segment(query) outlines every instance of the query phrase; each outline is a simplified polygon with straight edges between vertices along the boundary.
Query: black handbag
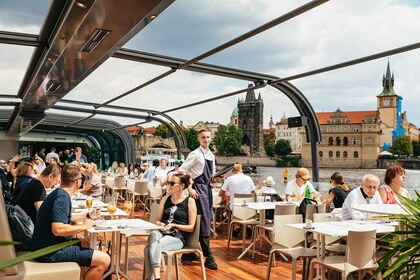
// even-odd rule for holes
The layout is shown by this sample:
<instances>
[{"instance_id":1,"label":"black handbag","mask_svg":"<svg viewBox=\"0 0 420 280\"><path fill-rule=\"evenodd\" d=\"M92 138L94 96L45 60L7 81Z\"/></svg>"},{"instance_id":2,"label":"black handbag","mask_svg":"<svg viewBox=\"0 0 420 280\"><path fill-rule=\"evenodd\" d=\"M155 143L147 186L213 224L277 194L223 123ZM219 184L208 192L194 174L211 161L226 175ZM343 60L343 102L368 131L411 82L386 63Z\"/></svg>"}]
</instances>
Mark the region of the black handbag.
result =
<instances>
[{"instance_id":1,"label":"black handbag","mask_svg":"<svg viewBox=\"0 0 420 280\"><path fill-rule=\"evenodd\" d=\"M13 240L18 242L25 243L31 240L33 235L34 225L31 219L21 207L17 205L11 205L7 204L5 206L11 232Z\"/></svg>"}]
</instances>

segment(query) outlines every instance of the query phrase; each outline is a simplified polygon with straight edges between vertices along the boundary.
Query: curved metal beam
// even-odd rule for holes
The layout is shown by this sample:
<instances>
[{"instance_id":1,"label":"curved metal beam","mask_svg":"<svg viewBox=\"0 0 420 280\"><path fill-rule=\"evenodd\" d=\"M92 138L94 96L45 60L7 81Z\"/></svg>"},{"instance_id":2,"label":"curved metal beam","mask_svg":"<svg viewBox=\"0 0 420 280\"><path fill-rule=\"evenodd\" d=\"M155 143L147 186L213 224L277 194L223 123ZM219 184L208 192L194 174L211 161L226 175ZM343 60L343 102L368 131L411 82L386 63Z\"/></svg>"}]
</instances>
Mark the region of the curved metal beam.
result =
<instances>
[{"instance_id":1,"label":"curved metal beam","mask_svg":"<svg viewBox=\"0 0 420 280\"><path fill-rule=\"evenodd\" d=\"M136 108L119 106L115 105L105 105L102 107L113 109L137 112L148 113L153 114L159 112L155 110ZM165 118L169 120L176 128L180 134L184 148L188 148L187 144L187 140L184 132L177 122L171 117L164 113L162 113L158 115L160 115ZM99 105L96 103L80 101L68 100L63 99L58 102L81 105L91 106L95 107L95 105ZM120 127L124 129L125 126Z\"/></svg>"},{"instance_id":2,"label":"curved metal beam","mask_svg":"<svg viewBox=\"0 0 420 280\"><path fill-rule=\"evenodd\" d=\"M173 135L177 149L177 154L178 158L181 158L181 144L180 139L178 135L175 131L173 127L167 122L157 117L152 116L148 115L143 115L131 114L116 112L106 111L91 109L78 108L74 107L69 107L57 105L53 105L52 109L67 111L75 112L79 112L91 114L106 115L116 116L130 118L139 119L150 119L158 122L164 125L170 130Z\"/></svg>"}]
</instances>

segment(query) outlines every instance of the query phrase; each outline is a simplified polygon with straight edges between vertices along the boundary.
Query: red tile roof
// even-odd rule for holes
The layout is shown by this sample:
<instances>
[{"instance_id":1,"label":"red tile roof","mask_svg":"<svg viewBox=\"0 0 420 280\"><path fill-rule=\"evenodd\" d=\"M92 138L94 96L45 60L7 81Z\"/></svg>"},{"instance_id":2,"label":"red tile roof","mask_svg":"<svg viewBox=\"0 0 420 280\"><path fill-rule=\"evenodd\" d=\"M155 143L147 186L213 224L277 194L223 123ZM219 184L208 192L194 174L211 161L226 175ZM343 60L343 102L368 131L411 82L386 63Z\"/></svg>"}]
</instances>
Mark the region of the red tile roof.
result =
<instances>
[{"instance_id":1,"label":"red tile roof","mask_svg":"<svg viewBox=\"0 0 420 280\"><path fill-rule=\"evenodd\" d=\"M156 128L154 127L148 127L150 128L145 128L146 135L147 134L154 134L156 130Z\"/></svg>"},{"instance_id":2,"label":"red tile roof","mask_svg":"<svg viewBox=\"0 0 420 280\"><path fill-rule=\"evenodd\" d=\"M376 110L374 111L352 111L342 112L350 122L355 124L360 123L369 115L372 116L376 116L377 112ZM317 112L316 115L320 124L327 124L327 121L330 120L330 119L332 115L337 112Z\"/></svg>"}]
</instances>

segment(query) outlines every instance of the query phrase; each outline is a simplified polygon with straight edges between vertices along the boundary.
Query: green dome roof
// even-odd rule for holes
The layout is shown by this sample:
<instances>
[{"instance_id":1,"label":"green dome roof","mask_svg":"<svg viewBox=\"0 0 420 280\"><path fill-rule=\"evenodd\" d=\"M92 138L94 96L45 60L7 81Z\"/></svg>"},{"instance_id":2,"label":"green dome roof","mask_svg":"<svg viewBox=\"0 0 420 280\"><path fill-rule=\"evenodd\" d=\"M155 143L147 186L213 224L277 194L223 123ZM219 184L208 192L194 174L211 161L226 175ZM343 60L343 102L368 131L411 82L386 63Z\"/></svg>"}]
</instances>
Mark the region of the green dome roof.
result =
<instances>
[{"instance_id":1,"label":"green dome roof","mask_svg":"<svg viewBox=\"0 0 420 280\"><path fill-rule=\"evenodd\" d=\"M235 107L233 111L232 112L231 116L234 117L238 117L238 107Z\"/></svg>"}]
</instances>

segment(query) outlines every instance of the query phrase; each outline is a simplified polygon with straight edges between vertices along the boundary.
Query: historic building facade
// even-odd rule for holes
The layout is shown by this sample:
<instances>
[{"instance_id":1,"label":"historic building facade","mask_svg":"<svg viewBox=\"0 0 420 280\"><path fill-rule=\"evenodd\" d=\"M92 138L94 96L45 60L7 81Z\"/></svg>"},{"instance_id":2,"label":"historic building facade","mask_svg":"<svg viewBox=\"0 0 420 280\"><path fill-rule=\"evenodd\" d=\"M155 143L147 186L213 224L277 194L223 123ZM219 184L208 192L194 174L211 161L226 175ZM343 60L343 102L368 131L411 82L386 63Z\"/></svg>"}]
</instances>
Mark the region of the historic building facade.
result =
<instances>
[{"instance_id":1,"label":"historic building facade","mask_svg":"<svg viewBox=\"0 0 420 280\"><path fill-rule=\"evenodd\" d=\"M289 141L292 151L293 154L301 154L302 150L302 127L297 127L289 128L288 125L288 119L284 113L280 121L276 123L276 141L283 139Z\"/></svg>"},{"instance_id":2,"label":"historic building facade","mask_svg":"<svg viewBox=\"0 0 420 280\"><path fill-rule=\"evenodd\" d=\"M319 164L320 167L363 168L376 168L377 162L376 162L380 148L379 149L381 131L378 111L366 111L344 112L338 109L334 112L330 112L316 113L319 122L321 127L322 137L322 141L318 144ZM311 166L311 150L310 143L306 142L306 136L303 132L302 159L303 166Z\"/></svg>"},{"instance_id":3,"label":"historic building facade","mask_svg":"<svg viewBox=\"0 0 420 280\"><path fill-rule=\"evenodd\" d=\"M248 90L246 94L245 100L239 99L237 104L238 110L238 127L242 130L244 135L242 143L245 147L245 150L251 155L261 155L265 154L263 146L263 111L264 105L260 93L256 99L254 90ZM248 87L254 86L250 83Z\"/></svg>"},{"instance_id":4,"label":"historic building facade","mask_svg":"<svg viewBox=\"0 0 420 280\"><path fill-rule=\"evenodd\" d=\"M322 137L322 142L318 145L319 159L319 167L325 167L366 168L376 168L378 155L382 151L389 149L396 137L400 135L407 135L412 139L418 138L418 128L407 121L406 113L402 111L402 97L397 95L393 89L394 83L394 76L391 72L390 67L388 62L387 68L382 80L383 90L377 97L377 109L373 111L360 111L344 112L338 109L334 112L330 112L316 113L319 122L321 127ZM306 143L306 136L303 132L302 164L306 166L311 166L311 150L310 143Z\"/></svg>"}]
</instances>

